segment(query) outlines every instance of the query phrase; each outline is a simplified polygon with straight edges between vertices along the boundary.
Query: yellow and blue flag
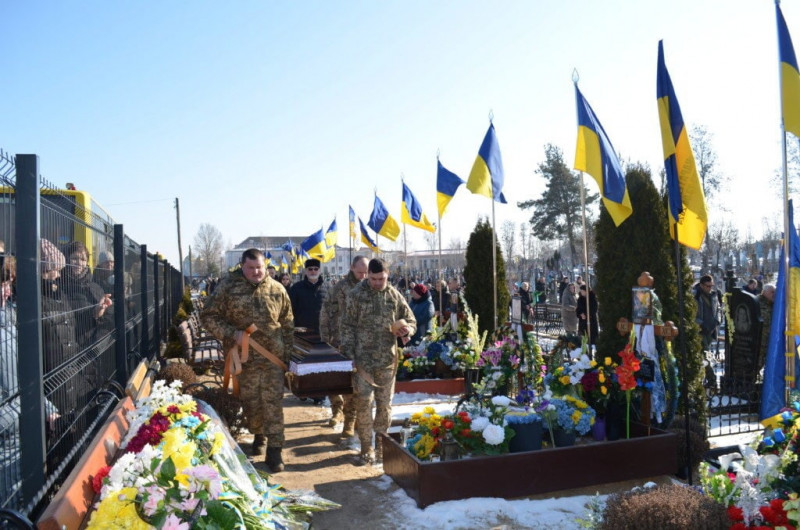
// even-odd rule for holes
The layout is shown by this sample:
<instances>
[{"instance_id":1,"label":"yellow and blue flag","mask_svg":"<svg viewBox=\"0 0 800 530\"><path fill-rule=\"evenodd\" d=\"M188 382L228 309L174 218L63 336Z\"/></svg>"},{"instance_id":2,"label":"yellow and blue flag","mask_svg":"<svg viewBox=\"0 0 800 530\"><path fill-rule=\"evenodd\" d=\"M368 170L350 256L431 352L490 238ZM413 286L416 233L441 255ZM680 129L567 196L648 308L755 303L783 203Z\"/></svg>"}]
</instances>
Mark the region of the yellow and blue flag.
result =
<instances>
[{"instance_id":1,"label":"yellow and blue flag","mask_svg":"<svg viewBox=\"0 0 800 530\"><path fill-rule=\"evenodd\" d=\"M328 247L333 247L338 241L338 231L336 219L334 219L327 230L325 234L325 242Z\"/></svg>"},{"instance_id":2,"label":"yellow and blue flag","mask_svg":"<svg viewBox=\"0 0 800 530\"><path fill-rule=\"evenodd\" d=\"M783 246L781 252L769 338L765 361L760 416L760 421L767 426L774 426L779 421L782 408L786 406L785 391L787 384L800 378L800 363L795 362L795 374L786 375L786 337L790 338L794 345L791 355L796 356L798 341L800 337L800 238L795 227L793 217L793 205L790 199L788 208L789 224L789 258L788 296L785 278L786 274Z\"/></svg>"},{"instance_id":3,"label":"yellow and blue flag","mask_svg":"<svg viewBox=\"0 0 800 530\"><path fill-rule=\"evenodd\" d=\"M325 240L325 235L321 229L312 234L301 243L300 247L301 251L301 255L305 255L306 258L311 257L318 258L324 255L327 249L327 246Z\"/></svg>"},{"instance_id":4,"label":"yellow and blue flag","mask_svg":"<svg viewBox=\"0 0 800 530\"><path fill-rule=\"evenodd\" d=\"M501 155L493 124L491 124L481 145L467 182L467 188L474 194L483 195L503 204L507 202L502 192L504 174Z\"/></svg>"},{"instance_id":5,"label":"yellow and blue flag","mask_svg":"<svg viewBox=\"0 0 800 530\"><path fill-rule=\"evenodd\" d=\"M288 272L289 268L288 262L286 260L286 256L284 255L281 257L280 270L287 272Z\"/></svg>"},{"instance_id":6,"label":"yellow and blue flag","mask_svg":"<svg viewBox=\"0 0 800 530\"><path fill-rule=\"evenodd\" d=\"M349 206L349 222L350 240L355 242L356 238L355 225L356 219L356 215L352 207L353 206Z\"/></svg>"},{"instance_id":7,"label":"yellow and blue flag","mask_svg":"<svg viewBox=\"0 0 800 530\"><path fill-rule=\"evenodd\" d=\"M699 251L704 239L708 222L704 194L697 171L688 135L670 77L665 64L663 49L663 41L659 41L658 54L657 87L657 99L667 180L670 230L672 238L676 240L676 230L678 242Z\"/></svg>"},{"instance_id":8,"label":"yellow and blue flag","mask_svg":"<svg viewBox=\"0 0 800 530\"><path fill-rule=\"evenodd\" d=\"M361 241L365 244L374 252L381 252L377 245L372 239L369 235L366 227L363 222L359 216L358 220L360 227L361 237Z\"/></svg>"},{"instance_id":9,"label":"yellow and blue flag","mask_svg":"<svg viewBox=\"0 0 800 530\"><path fill-rule=\"evenodd\" d=\"M778 4L776 3L780 66L781 94L781 105L784 130L790 132L800 139L800 71L787 25Z\"/></svg>"},{"instance_id":10,"label":"yellow and blue flag","mask_svg":"<svg viewBox=\"0 0 800 530\"><path fill-rule=\"evenodd\" d=\"M443 216L447 207L454 196L458 188L465 183L460 177L445 168L437 158L437 201L439 218Z\"/></svg>"},{"instance_id":11,"label":"yellow and blue flag","mask_svg":"<svg viewBox=\"0 0 800 530\"><path fill-rule=\"evenodd\" d=\"M368 221L368 226L374 230L376 234L381 235L394 242L400 234L400 228L396 220L390 214L376 193L373 210Z\"/></svg>"},{"instance_id":12,"label":"yellow and blue flag","mask_svg":"<svg viewBox=\"0 0 800 530\"><path fill-rule=\"evenodd\" d=\"M614 149L605 131L588 102L575 84L578 124L578 133L574 168L589 174L595 179L600 189L604 205L611 216L617 227L632 213L632 207L621 165Z\"/></svg>"},{"instance_id":13,"label":"yellow and blue flag","mask_svg":"<svg viewBox=\"0 0 800 530\"><path fill-rule=\"evenodd\" d=\"M422 210L421 205L407 185L403 181L402 187L401 222L431 232L435 232L435 227L428 219Z\"/></svg>"}]
</instances>

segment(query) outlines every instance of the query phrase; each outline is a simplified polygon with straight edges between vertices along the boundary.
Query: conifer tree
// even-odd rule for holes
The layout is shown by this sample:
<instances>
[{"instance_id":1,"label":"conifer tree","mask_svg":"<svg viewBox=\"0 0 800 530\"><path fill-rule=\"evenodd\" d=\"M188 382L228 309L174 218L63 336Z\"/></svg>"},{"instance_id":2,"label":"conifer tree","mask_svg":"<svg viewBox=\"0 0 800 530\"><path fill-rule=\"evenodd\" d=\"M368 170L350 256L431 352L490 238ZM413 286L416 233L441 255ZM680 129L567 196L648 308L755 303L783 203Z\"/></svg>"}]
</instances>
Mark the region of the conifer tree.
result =
<instances>
[{"instance_id":1,"label":"conifer tree","mask_svg":"<svg viewBox=\"0 0 800 530\"><path fill-rule=\"evenodd\" d=\"M492 273L492 246L493 242L492 229L487 219L479 219L468 241L466 253L466 263L464 271L465 287L465 298L472 312L479 316L479 328L482 332L487 329L490 334L494 329L494 297L492 291L493 278ZM497 320L498 325L504 324L508 318L510 299L506 277L505 264L500 245L496 244Z\"/></svg>"},{"instance_id":2,"label":"conifer tree","mask_svg":"<svg viewBox=\"0 0 800 530\"><path fill-rule=\"evenodd\" d=\"M696 303L691 292L693 280L685 255L682 251L682 287L684 292L683 325L679 324L678 295L676 279L674 244L670 238L664 201L653 184L649 169L634 165L627 170L626 179L633 210L632 214L617 228L604 206L596 223L596 293L599 304L599 323L601 330L597 343L599 355L613 357L623 348L628 339L616 330L617 320L622 317L632 319L632 288L643 271L648 271L655 280L654 287L663 307L662 320L673 322L686 336L686 343L690 408L703 421L706 409L705 394L702 386L703 358L698 329L695 323ZM681 368L680 336L673 343L673 352ZM679 400L679 410L684 406Z\"/></svg>"}]
</instances>

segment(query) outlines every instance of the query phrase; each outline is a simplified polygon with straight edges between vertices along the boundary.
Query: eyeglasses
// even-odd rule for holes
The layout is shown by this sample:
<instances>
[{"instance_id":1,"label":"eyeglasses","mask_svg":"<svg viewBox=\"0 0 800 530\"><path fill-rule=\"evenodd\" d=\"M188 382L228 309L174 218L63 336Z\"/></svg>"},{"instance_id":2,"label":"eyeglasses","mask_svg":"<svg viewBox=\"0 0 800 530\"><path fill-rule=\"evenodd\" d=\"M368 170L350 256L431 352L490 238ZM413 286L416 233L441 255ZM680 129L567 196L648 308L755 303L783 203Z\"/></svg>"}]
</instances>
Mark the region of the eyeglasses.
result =
<instances>
[{"instance_id":1,"label":"eyeglasses","mask_svg":"<svg viewBox=\"0 0 800 530\"><path fill-rule=\"evenodd\" d=\"M307 267L306 270L311 271L315 271L319 270L319 267Z\"/></svg>"}]
</instances>

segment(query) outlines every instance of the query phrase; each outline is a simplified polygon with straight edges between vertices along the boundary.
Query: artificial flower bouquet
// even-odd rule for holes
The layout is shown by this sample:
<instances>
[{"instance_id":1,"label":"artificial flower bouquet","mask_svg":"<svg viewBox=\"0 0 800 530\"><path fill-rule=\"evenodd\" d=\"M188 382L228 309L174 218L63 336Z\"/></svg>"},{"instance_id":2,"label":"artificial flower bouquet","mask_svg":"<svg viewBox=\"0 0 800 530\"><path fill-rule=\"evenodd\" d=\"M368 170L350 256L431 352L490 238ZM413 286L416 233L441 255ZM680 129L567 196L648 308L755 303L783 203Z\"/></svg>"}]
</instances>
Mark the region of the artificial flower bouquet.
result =
<instances>
[{"instance_id":1,"label":"artificial flower bouquet","mask_svg":"<svg viewBox=\"0 0 800 530\"><path fill-rule=\"evenodd\" d=\"M514 377L518 373L522 359L520 355L520 346L513 331L507 327L499 327L495 331L488 347L481 353L475 365L482 369L484 380L488 380L495 388L501 388L511 383Z\"/></svg>"},{"instance_id":2,"label":"artificial flower bouquet","mask_svg":"<svg viewBox=\"0 0 800 530\"><path fill-rule=\"evenodd\" d=\"M424 341L416 345L405 347L402 351L399 361L398 374L404 373L410 376L425 377L430 375L435 362L429 358L427 350L427 345Z\"/></svg>"},{"instance_id":3,"label":"artificial flower bouquet","mask_svg":"<svg viewBox=\"0 0 800 530\"><path fill-rule=\"evenodd\" d=\"M570 348L562 344L557 353L552 354L549 365L549 369L544 382L554 395L559 396L570 395L576 397L583 397L583 391L581 382L585 374L598 364L589 356L588 345L584 337L579 347Z\"/></svg>"},{"instance_id":4,"label":"artificial flower bouquet","mask_svg":"<svg viewBox=\"0 0 800 530\"><path fill-rule=\"evenodd\" d=\"M793 406L785 408L757 440L747 447L742 448L740 460L727 455L720 456L721 469L716 469L704 462L700 466L701 484L705 493L728 508L728 513L732 523L731 529L742 530L749 528L783 528L789 530L800 528L800 500L798 493L800 482L800 409L800 393L793 391L789 400Z\"/></svg>"},{"instance_id":5,"label":"artificial flower bouquet","mask_svg":"<svg viewBox=\"0 0 800 530\"><path fill-rule=\"evenodd\" d=\"M594 423L596 415L595 411L583 400L573 396L568 395L558 398L552 398L548 400L547 404L543 409L542 414L548 427L551 432L555 429L559 428L567 432L574 432L578 435L584 435L588 433Z\"/></svg>"},{"instance_id":6,"label":"artificial flower bouquet","mask_svg":"<svg viewBox=\"0 0 800 530\"><path fill-rule=\"evenodd\" d=\"M221 424L213 409L180 392L181 382L177 380L168 386L161 380L155 382L151 395L138 401L135 409L127 413L131 428L121 444L121 455L113 465L98 470L92 481L99 498L88 524L89 529L159 529L188 530L192 528L245 528L249 529L298 528L305 526L303 511L326 509L339 506L312 494L295 495L271 486L258 474Z\"/></svg>"},{"instance_id":7,"label":"artificial flower bouquet","mask_svg":"<svg viewBox=\"0 0 800 530\"><path fill-rule=\"evenodd\" d=\"M580 380L581 394L590 405L594 408L598 415L604 415L611 400L619 400L621 396L619 389L618 378L616 372L617 365L611 357L606 356L602 360L602 364L597 364L590 370L585 372Z\"/></svg>"}]
</instances>

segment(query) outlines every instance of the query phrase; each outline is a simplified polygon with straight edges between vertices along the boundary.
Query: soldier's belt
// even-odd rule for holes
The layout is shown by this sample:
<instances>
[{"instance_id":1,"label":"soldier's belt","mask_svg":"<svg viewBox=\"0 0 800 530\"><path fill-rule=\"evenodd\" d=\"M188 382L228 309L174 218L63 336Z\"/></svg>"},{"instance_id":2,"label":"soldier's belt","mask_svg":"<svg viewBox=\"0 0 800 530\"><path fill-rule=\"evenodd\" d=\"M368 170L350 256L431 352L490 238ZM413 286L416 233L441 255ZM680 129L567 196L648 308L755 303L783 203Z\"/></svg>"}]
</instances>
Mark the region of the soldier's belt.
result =
<instances>
[{"instance_id":1,"label":"soldier's belt","mask_svg":"<svg viewBox=\"0 0 800 530\"><path fill-rule=\"evenodd\" d=\"M231 379L233 383L233 394L238 397L239 391L238 375L242 373L242 364L248 361L250 347L285 372L287 377L291 378L292 376L288 371L287 365L280 359L264 347L250 337L258 328L252 323L244 332L241 339L241 346L235 345L227 352L223 380L223 388L227 389Z\"/></svg>"}]
</instances>

